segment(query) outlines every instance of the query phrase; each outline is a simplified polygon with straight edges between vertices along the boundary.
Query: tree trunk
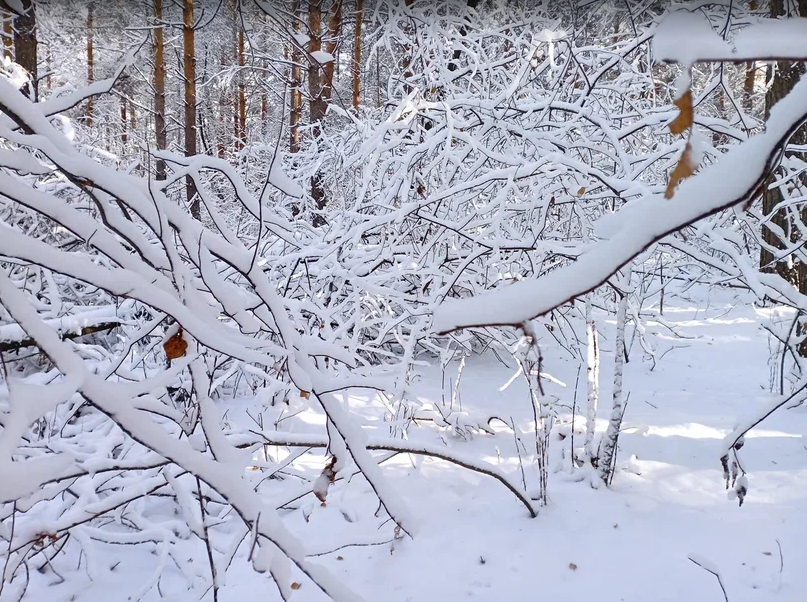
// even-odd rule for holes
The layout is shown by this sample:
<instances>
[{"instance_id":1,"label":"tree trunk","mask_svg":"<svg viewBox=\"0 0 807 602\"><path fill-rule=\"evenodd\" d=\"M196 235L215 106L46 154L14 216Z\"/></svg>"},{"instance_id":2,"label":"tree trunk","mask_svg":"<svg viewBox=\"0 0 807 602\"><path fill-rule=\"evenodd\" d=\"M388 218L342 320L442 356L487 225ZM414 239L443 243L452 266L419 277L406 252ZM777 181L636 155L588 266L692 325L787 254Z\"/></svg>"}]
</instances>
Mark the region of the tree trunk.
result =
<instances>
[{"instance_id":1,"label":"tree trunk","mask_svg":"<svg viewBox=\"0 0 807 602\"><path fill-rule=\"evenodd\" d=\"M600 359L598 335L596 324L593 319L591 297L589 293L586 297L585 306L585 312L587 339L587 401L585 450L587 459L590 463L596 456L597 452L594 446L594 437L596 430L596 421L599 393L599 369Z\"/></svg>"},{"instance_id":2,"label":"tree trunk","mask_svg":"<svg viewBox=\"0 0 807 602\"><path fill-rule=\"evenodd\" d=\"M751 112L753 109L753 95L755 90L756 68L756 63L753 61L747 61L745 68L745 72L743 88L744 94L744 106L747 112Z\"/></svg>"},{"instance_id":3,"label":"tree trunk","mask_svg":"<svg viewBox=\"0 0 807 602\"><path fill-rule=\"evenodd\" d=\"M333 60L325 64L323 68L323 88L322 93L325 110L327 110L327 105L330 101L332 96L334 75L336 63L336 54L338 42L341 32L341 17L343 0L333 0L328 26L327 37L324 44L324 51L332 56Z\"/></svg>"},{"instance_id":4,"label":"tree trunk","mask_svg":"<svg viewBox=\"0 0 807 602\"><path fill-rule=\"evenodd\" d=\"M164 31L162 25L163 13L162 0L154 0L154 9L155 27L153 31L154 37L154 86L155 134L157 150L165 150L167 146L167 139L165 115L165 79L166 69L164 49ZM166 164L161 158L156 161L156 180L166 180Z\"/></svg>"},{"instance_id":5,"label":"tree trunk","mask_svg":"<svg viewBox=\"0 0 807 602\"><path fill-rule=\"evenodd\" d=\"M137 124L137 119L135 106L133 102L129 102L130 127L130 131L133 136L136 136Z\"/></svg>"},{"instance_id":6,"label":"tree trunk","mask_svg":"<svg viewBox=\"0 0 807 602\"><path fill-rule=\"evenodd\" d=\"M219 93L219 122L216 127L217 147L217 154L219 158L224 158L226 152L228 135L226 125L228 117L228 97L223 85ZM222 46L220 65L222 73L226 67L226 51Z\"/></svg>"},{"instance_id":7,"label":"tree trunk","mask_svg":"<svg viewBox=\"0 0 807 602\"><path fill-rule=\"evenodd\" d=\"M37 29L35 8L31 0L19 0L23 13L16 13L14 20L14 40L15 62L28 72L29 81L22 89L26 96L35 101L38 99L37 39ZM15 12L10 9L6 2L2 2L2 8L8 12Z\"/></svg>"},{"instance_id":8,"label":"tree trunk","mask_svg":"<svg viewBox=\"0 0 807 602\"><path fill-rule=\"evenodd\" d=\"M310 103L309 110L312 135L315 141L319 138L321 131L321 125L325 115L326 105L323 93L323 71L321 66L316 60L312 59L309 65L309 87ZM309 28L309 54L313 55L322 49L322 40L321 27L322 23L321 0L309 0L308 24ZM321 176L318 172L311 179L311 195L317 210L323 209L326 203L325 192L321 180ZM321 215L316 215L314 219L314 225L322 225L323 221Z\"/></svg>"},{"instance_id":9,"label":"tree trunk","mask_svg":"<svg viewBox=\"0 0 807 602\"><path fill-rule=\"evenodd\" d=\"M623 375L625 359L625 330L627 315L627 306L628 296L626 292L620 296L616 318L616 334L614 344L614 376L612 408L608 426L604 436L598 466L600 475L604 483L608 484L615 469L615 458L618 439L624 413L624 402L622 392ZM628 277L620 280L625 289L630 284L630 271Z\"/></svg>"},{"instance_id":10,"label":"tree trunk","mask_svg":"<svg viewBox=\"0 0 807 602\"><path fill-rule=\"evenodd\" d=\"M237 148L242 149L246 144L246 103L245 80L245 46L244 31L237 14L236 16L238 29L237 42L237 59L239 68L238 77L238 100L237 123Z\"/></svg>"},{"instance_id":11,"label":"tree trunk","mask_svg":"<svg viewBox=\"0 0 807 602\"><path fill-rule=\"evenodd\" d=\"M49 92L52 88L52 81L53 65L51 45L49 43L46 48L47 49L46 60L46 71L45 82L46 88Z\"/></svg>"},{"instance_id":12,"label":"tree trunk","mask_svg":"<svg viewBox=\"0 0 807 602\"><path fill-rule=\"evenodd\" d=\"M4 15L3 26L3 49L4 57L10 60L13 60L13 54L14 36L12 24L13 16L10 12Z\"/></svg>"},{"instance_id":13,"label":"tree trunk","mask_svg":"<svg viewBox=\"0 0 807 602\"><path fill-rule=\"evenodd\" d=\"M323 86L322 70L320 64L312 59L309 64L308 75L310 123L314 126L312 130L314 138L318 137L320 130L319 126L325 113L325 105L322 92ZM313 55L322 49L321 24L322 19L321 10L321 0L309 0L308 22L310 38L308 48L309 54Z\"/></svg>"},{"instance_id":14,"label":"tree trunk","mask_svg":"<svg viewBox=\"0 0 807 602\"><path fill-rule=\"evenodd\" d=\"M260 129L263 136L267 135L268 129L268 101L266 89L266 85L261 85L261 100L260 104L261 118L261 124ZM263 61L263 72L264 74L268 73L268 65L265 58Z\"/></svg>"},{"instance_id":15,"label":"tree trunk","mask_svg":"<svg viewBox=\"0 0 807 602\"><path fill-rule=\"evenodd\" d=\"M290 153L298 153L300 149L300 137L299 126L302 116L303 101L301 89L303 84L302 79L302 70L300 66L302 59L301 53L298 49L296 44L292 44L291 48L290 59L293 64L291 70L290 115ZM299 4L299 0L294 0L292 11L295 20L293 27L296 35L301 33L302 25L298 18Z\"/></svg>"},{"instance_id":16,"label":"tree trunk","mask_svg":"<svg viewBox=\"0 0 807 602\"><path fill-rule=\"evenodd\" d=\"M780 61L776 63L776 70L766 95L765 104L765 118L769 117L771 109L778 101L787 96L805 72L805 67L802 62ZM772 252L763 248L760 254L760 270L768 272L775 271L797 287L802 294L807 294L807 266L795 256L796 266L790 266L786 261L777 261ZM771 217L770 221L788 235L791 229L784 211L773 211L782 200L782 194L778 188L770 189L766 187L763 196L762 214ZM787 241L780 241L771 228L763 227L763 241L775 249L783 248ZM770 0L770 16L774 18L789 16L785 8L784 0ZM790 145L807 145L807 127L802 126L790 139ZM798 0L797 4L798 16L807 17L807 0ZM807 358L807 340L799 348L800 355ZM802 212L801 221L807 221L807 210ZM768 183L776 177L772 176Z\"/></svg>"},{"instance_id":17,"label":"tree trunk","mask_svg":"<svg viewBox=\"0 0 807 602\"><path fill-rule=\"evenodd\" d=\"M120 106L121 128L121 142L124 146L128 141L127 128L128 117L127 110L127 102L126 98L122 96L120 99Z\"/></svg>"},{"instance_id":18,"label":"tree trunk","mask_svg":"<svg viewBox=\"0 0 807 602\"><path fill-rule=\"evenodd\" d=\"M363 14L363 0L356 0L355 26L353 50L353 78L352 97L354 111L359 109L361 98L361 34Z\"/></svg>"},{"instance_id":19,"label":"tree trunk","mask_svg":"<svg viewBox=\"0 0 807 602\"><path fill-rule=\"evenodd\" d=\"M86 56L87 66L87 85L91 85L94 81L94 56L93 39L94 17L94 7L92 2L87 5L87 18L86 22L87 30ZM90 97L87 102L86 113L86 123L88 127L92 127L93 123L94 99Z\"/></svg>"},{"instance_id":20,"label":"tree trunk","mask_svg":"<svg viewBox=\"0 0 807 602\"><path fill-rule=\"evenodd\" d=\"M192 156L196 154L196 73L194 17L194 0L184 0L183 7L183 60L185 96L184 113L184 122L185 156ZM190 206L191 215L196 219L200 219L200 204L197 196L195 183L189 174L186 178L186 199Z\"/></svg>"}]
</instances>

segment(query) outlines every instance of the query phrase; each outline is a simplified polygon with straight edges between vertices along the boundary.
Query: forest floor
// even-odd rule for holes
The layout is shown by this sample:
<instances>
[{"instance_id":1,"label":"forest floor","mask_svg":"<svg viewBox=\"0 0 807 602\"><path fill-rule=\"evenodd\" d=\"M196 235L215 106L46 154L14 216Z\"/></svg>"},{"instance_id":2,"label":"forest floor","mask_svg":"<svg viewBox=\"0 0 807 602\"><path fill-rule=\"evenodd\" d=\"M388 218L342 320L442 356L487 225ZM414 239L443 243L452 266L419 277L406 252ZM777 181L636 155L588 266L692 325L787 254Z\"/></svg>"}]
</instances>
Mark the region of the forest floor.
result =
<instances>
[{"instance_id":1,"label":"forest floor","mask_svg":"<svg viewBox=\"0 0 807 602\"><path fill-rule=\"evenodd\" d=\"M717 579L688 559L693 555L719 570L730 602L804 602L807 595L807 411L781 411L748 435L741 457L749 476L749 492L743 507L727 497L719 459L721 440L741 418L769 399L768 335L759 325L765 313L743 298L729 295L718 303L673 301L663 315L684 338L673 338L667 328L649 323L647 327L676 345L653 369L636 344L625 373L624 390L630 393L612 487L596 489L570 478L567 468L550 476L549 503L531 520L524 507L497 481L439 460L398 457L384 464L384 473L421 523L417 537L396 542L345 548L315 558L370 602L490 601L613 602L718 602L725 599ZM356 478L349 486L334 486L324 507L313 500L286 514L286 522L313 550L326 551L348 542L374 543L390 539L390 526L374 515L378 505L365 481ZM459 389L463 410L476 417L494 414L512 419L528 434L532 415L522 378L501 390L515 372L491 356L467 361ZM112 590L108 580L67 577L69 582L49 589L39 576L29 594L33 600L127 600L149 574L154 571L157 556L141 555L122 564ZM477 435L470 441L449 440L452 449L500 466L521 480L512 432L497 424L497 436ZM268 576L256 575L242 558L233 565L220 592L220 602L280 599ZM546 391L572 404L579 361L559 349L547 348L544 369L556 380L545 380ZM603 325L600 430L604 430L610 405L612 323ZM389 432L381 420L383 408L369 396L353 395L349 403L380 436ZM418 384L419 397L439 404L442 394L440 369L423 369ZM169 574L179 570L168 561L160 589L167 600L184 600L186 593ZM308 581L292 574L301 583L292 600L325 600ZM208 571L202 547L187 550L200 577ZM323 417L308 409L301 422L322 433ZM434 429L410 427L410 439L437 440ZM314 476L322 466L321 452L301 458ZM585 403L585 367L580 376L578 404ZM231 403L228 420L245 408L241 400ZM571 441L552 441L554 457ZM110 548L109 562L128 551ZM142 599L160 600L156 587ZM586 421L577 413L578 433ZM456 363L445 373L455 379ZM536 480L529 465L526 479ZM225 534L220 550L229 545Z\"/></svg>"}]
</instances>

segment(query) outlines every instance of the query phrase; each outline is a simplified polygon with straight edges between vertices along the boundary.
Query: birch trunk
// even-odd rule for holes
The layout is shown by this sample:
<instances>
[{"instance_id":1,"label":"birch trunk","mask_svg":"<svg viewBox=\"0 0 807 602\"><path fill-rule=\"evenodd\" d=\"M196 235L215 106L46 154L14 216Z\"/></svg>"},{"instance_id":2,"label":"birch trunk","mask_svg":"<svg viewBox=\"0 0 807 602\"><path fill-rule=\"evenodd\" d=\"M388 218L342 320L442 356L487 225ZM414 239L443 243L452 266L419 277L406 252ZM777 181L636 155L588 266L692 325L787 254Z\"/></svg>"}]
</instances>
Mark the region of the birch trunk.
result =
<instances>
[{"instance_id":1,"label":"birch trunk","mask_svg":"<svg viewBox=\"0 0 807 602\"><path fill-rule=\"evenodd\" d=\"M603 439L601 452L598 463L600 475L605 484L608 484L614 469L614 460L619 432L621 428L622 420L624 413L624 404L622 388L625 358L624 349L628 296L625 292L621 297L618 304L616 332L614 347L614 375L612 409L608 427ZM630 275L620 281L626 288L629 284Z\"/></svg>"},{"instance_id":2,"label":"birch trunk","mask_svg":"<svg viewBox=\"0 0 807 602\"><path fill-rule=\"evenodd\" d=\"M586 455L589 461L595 457L597 453L593 446L596 429L596 419L599 395L599 375L600 359L598 335L592 312L591 296L587 295L585 305L586 328L587 334L587 402L585 448Z\"/></svg>"}]
</instances>

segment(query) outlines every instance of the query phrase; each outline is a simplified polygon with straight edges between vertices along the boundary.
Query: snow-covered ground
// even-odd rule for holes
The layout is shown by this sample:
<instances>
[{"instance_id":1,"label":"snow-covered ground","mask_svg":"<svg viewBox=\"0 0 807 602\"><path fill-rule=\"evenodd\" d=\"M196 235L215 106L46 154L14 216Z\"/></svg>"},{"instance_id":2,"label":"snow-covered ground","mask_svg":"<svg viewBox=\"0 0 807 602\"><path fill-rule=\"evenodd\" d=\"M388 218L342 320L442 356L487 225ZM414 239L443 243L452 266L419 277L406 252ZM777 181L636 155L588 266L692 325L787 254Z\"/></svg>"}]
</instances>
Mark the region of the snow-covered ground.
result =
<instances>
[{"instance_id":1,"label":"snow-covered ground","mask_svg":"<svg viewBox=\"0 0 807 602\"><path fill-rule=\"evenodd\" d=\"M389 543L348 547L316 558L370 602L548 600L555 602L644 602L717 601L724 599L717 578L689 560L690 556L719 571L730 602L795 602L805 599L807 548L807 414L799 409L776 414L748 436L740 457L749 475L749 493L742 508L727 498L719 459L721 439L746 414L768 399L768 336L758 325L764 314L742 298L710 303L676 302L663 313L684 338L651 370L651 363L642 360L637 343L625 374L625 391L630 393L612 487L596 490L571 478L567 469L550 476L550 503L532 520L522 505L495 480L443 461L398 456L383 465L391 484L404 498L421 523L417 537ZM313 552L326 552L346 542L370 544L390 539L390 526L374 515L378 505L365 481L357 477L352 483L334 485L324 507L310 496L284 517ZM30 595L32 600L127 600L141 588L160 561L158 555L132 554L123 546L110 547L106 564L124 563L89 584L81 571L72 572L65 585L42 587L59 579L51 574L36 576ZM492 357L468 359L460 385L461 408L472 417L497 414L529 432L532 413L521 378L501 390L515 372ZM496 464L521 480L512 432L495 422L496 436L478 434L470 441L448 440L454 450ZM218 598L223 602L280 599L269 577L254 573L245 561L248 545L242 545ZM579 361L556 349L545 349L545 371L567 386L546 379L547 393L561 396L561 403L572 403ZM601 420L609 414L612 323L602 327ZM209 575L202 544L182 542L175 557L189 574ZM170 576L179 569L168 559L164 579L142 599L185 600L186 594ZM424 369L418 383L420 398L438 403L442 396L440 370ZM369 397L355 395L349 403L364 416L378 416L376 432L386 436L382 407ZM301 584L291 599L302 601L326 599L299 575L292 577ZM322 468L322 451L306 453L299 464L315 473ZM408 436L437 441L433 427L412 427ZM216 549L224 554L234 536L212 531ZM321 432L321 417L311 410L298 418ZM226 416L233 418L245 409L243 402L233 403ZM572 442L552 442L554 459ZM581 374L578 404L585 403L585 374ZM669 335L670 330L652 323L647 327ZM577 413L577 437L585 420ZM456 377L456 364L449 367L447 376Z\"/></svg>"}]
</instances>

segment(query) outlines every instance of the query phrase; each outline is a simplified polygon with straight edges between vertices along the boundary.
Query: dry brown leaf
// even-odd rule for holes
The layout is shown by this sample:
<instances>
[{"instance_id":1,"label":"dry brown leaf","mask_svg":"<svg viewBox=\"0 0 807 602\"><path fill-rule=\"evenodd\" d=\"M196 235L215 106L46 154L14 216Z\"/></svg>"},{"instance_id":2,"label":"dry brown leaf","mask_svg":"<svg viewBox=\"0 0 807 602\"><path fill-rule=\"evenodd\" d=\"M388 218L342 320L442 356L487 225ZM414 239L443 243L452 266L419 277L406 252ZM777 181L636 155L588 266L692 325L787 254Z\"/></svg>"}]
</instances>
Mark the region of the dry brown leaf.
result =
<instances>
[{"instance_id":1,"label":"dry brown leaf","mask_svg":"<svg viewBox=\"0 0 807 602\"><path fill-rule=\"evenodd\" d=\"M179 331L167 340L164 344L164 350L168 360L173 360L184 356L187 350L188 344L182 337L182 330L180 329Z\"/></svg>"},{"instance_id":2,"label":"dry brown leaf","mask_svg":"<svg viewBox=\"0 0 807 602\"><path fill-rule=\"evenodd\" d=\"M301 585L299 582L293 582L290 587L291 587L292 590L296 590L300 589Z\"/></svg>"},{"instance_id":3,"label":"dry brown leaf","mask_svg":"<svg viewBox=\"0 0 807 602\"><path fill-rule=\"evenodd\" d=\"M681 158L670 176L670 178L665 193L665 198L669 200L673 198L676 187L685 179L693 175L697 167L694 163L692 156L692 147L688 142L681 157Z\"/></svg>"},{"instance_id":4,"label":"dry brown leaf","mask_svg":"<svg viewBox=\"0 0 807 602\"><path fill-rule=\"evenodd\" d=\"M572 571L576 571L578 567L577 566L575 563L569 563L569 567Z\"/></svg>"},{"instance_id":5,"label":"dry brown leaf","mask_svg":"<svg viewBox=\"0 0 807 602\"><path fill-rule=\"evenodd\" d=\"M763 552L763 555L769 556L773 555L771 554L773 553L765 551L767 552Z\"/></svg>"},{"instance_id":6,"label":"dry brown leaf","mask_svg":"<svg viewBox=\"0 0 807 602\"><path fill-rule=\"evenodd\" d=\"M345 559L341 556L337 556L336 560L338 561L342 561Z\"/></svg>"},{"instance_id":7,"label":"dry brown leaf","mask_svg":"<svg viewBox=\"0 0 807 602\"><path fill-rule=\"evenodd\" d=\"M692 126L693 122L693 116L692 95L691 90L687 90L680 98L674 101L675 106L680 110L679 115L670 123L669 128L671 133L676 135L681 134Z\"/></svg>"},{"instance_id":8,"label":"dry brown leaf","mask_svg":"<svg viewBox=\"0 0 807 602\"><path fill-rule=\"evenodd\" d=\"M584 186L577 191L577 196L579 197L586 193L586 187Z\"/></svg>"},{"instance_id":9,"label":"dry brown leaf","mask_svg":"<svg viewBox=\"0 0 807 602\"><path fill-rule=\"evenodd\" d=\"M311 393L308 391L301 391L300 393L300 397L304 399L309 399Z\"/></svg>"}]
</instances>

